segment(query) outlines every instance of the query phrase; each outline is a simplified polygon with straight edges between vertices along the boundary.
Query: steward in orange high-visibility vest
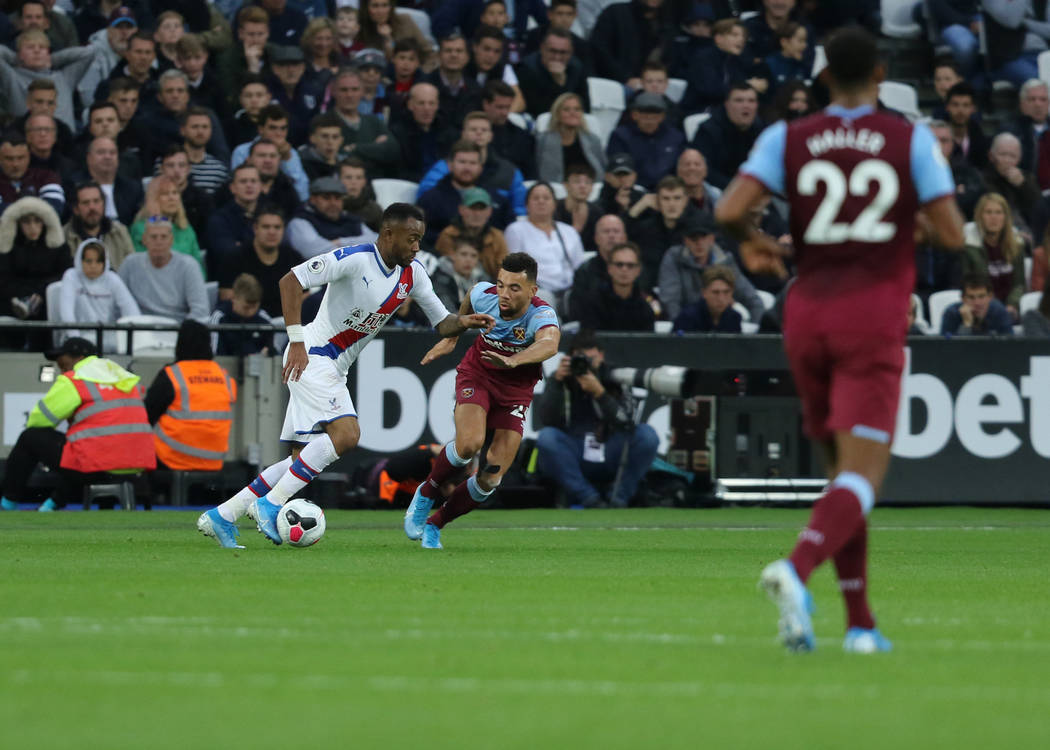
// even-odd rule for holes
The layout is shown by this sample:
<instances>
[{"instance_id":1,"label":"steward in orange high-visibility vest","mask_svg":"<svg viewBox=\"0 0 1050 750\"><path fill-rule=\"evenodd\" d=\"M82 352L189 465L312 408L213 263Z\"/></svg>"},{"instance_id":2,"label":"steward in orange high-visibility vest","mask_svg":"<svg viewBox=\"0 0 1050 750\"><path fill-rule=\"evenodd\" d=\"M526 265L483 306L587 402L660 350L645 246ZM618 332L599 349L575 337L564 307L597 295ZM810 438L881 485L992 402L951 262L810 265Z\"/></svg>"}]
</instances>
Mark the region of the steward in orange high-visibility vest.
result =
<instances>
[{"instance_id":1,"label":"steward in orange high-visibility vest","mask_svg":"<svg viewBox=\"0 0 1050 750\"><path fill-rule=\"evenodd\" d=\"M147 408L154 425L154 445L159 463L168 469L184 471L221 471L226 453L236 397L236 385L225 370L211 359L210 335L205 326L188 319L181 327L176 347L176 361L158 374L147 395Z\"/></svg>"}]
</instances>

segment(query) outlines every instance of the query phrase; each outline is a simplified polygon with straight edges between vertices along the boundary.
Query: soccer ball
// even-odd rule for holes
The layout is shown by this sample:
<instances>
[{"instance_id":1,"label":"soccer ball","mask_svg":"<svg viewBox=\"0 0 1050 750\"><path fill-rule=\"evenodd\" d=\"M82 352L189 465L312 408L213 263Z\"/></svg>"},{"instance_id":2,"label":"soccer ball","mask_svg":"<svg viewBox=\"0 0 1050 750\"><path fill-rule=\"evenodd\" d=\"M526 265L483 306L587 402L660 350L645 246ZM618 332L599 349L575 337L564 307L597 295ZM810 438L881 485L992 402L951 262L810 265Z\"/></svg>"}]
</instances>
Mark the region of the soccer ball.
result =
<instances>
[{"instance_id":1,"label":"soccer ball","mask_svg":"<svg viewBox=\"0 0 1050 750\"><path fill-rule=\"evenodd\" d=\"M322 509L306 499L297 498L289 501L283 505L277 516L277 530L283 542L292 546L303 547L311 546L320 540L326 531L326 519Z\"/></svg>"}]
</instances>

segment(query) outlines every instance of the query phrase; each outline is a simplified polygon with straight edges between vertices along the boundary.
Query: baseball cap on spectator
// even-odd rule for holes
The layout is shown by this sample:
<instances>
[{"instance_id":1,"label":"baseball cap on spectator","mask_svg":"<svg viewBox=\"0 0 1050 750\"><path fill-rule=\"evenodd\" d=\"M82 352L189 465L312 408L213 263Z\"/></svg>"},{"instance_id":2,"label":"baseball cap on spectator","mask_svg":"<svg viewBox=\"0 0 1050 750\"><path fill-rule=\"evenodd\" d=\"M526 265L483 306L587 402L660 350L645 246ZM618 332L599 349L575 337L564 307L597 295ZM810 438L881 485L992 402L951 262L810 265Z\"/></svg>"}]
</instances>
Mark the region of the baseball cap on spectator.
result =
<instances>
[{"instance_id":1,"label":"baseball cap on spectator","mask_svg":"<svg viewBox=\"0 0 1050 750\"><path fill-rule=\"evenodd\" d=\"M684 222L681 230L684 237L690 237L711 235L716 233L717 227L712 217L707 212L699 212L687 217Z\"/></svg>"},{"instance_id":2,"label":"baseball cap on spectator","mask_svg":"<svg viewBox=\"0 0 1050 750\"><path fill-rule=\"evenodd\" d=\"M45 351L45 358L52 361L63 355L69 355L81 357L94 356L98 355L97 347L93 343L86 339L81 337L69 337L59 346Z\"/></svg>"},{"instance_id":3,"label":"baseball cap on spectator","mask_svg":"<svg viewBox=\"0 0 1050 750\"><path fill-rule=\"evenodd\" d=\"M620 175L629 174L636 172L634 161L630 154L621 152L612 155L608 162L607 171L612 174Z\"/></svg>"},{"instance_id":4,"label":"baseball cap on spectator","mask_svg":"<svg viewBox=\"0 0 1050 750\"><path fill-rule=\"evenodd\" d=\"M699 21L705 21L712 23L716 20L713 8L707 2L694 2L686 11L683 20L684 24L690 25Z\"/></svg>"},{"instance_id":5,"label":"baseball cap on spectator","mask_svg":"<svg viewBox=\"0 0 1050 750\"><path fill-rule=\"evenodd\" d=\"M310 185L310 195L325 194L347 195L347 191L342 182L337 178L333 176L316 178Z\"/></svg>"},{"instance_id":6,"label":"baseball cap on spectator","mask_svg":"<svg viewBox=\"0 0 1050 750\"><path fill-rule=\"evenodd\" d=\"M359 51L354 55L353 61L355 66L359 68L370 67L374 67L384 71L387 65L387 61L385 56L382 51L372 48L367 48Z\"/></svg>"},{"instance_id":7,"label":"baseball cap on spectator","mask_svg":"<svg viewBox=\"0 0 1050 750\"><path fill-rule=\"evenodd\" d=\"M635 110L649 112L666 112L667 106L663 96L655 93L643 91L634 98L631 103L630 108Z\"/></svg>"},{"instance_id":8,"label":"baseball cap on spectator","mask_svg":"<svg viewBox=\"0 0 1050 750\"><path fill-rule=\"evenodd\" d=\"M487 207L493 206L489 193L484 188L476 187L471 187L464 191L461 199L462 205L469 206L475 206L481 203Z\"/></svg>"},{"instance_id":9,"label":"baseball cap on spectator","mask_svg":"<svg viewBox=\"0 0 1050 750\"><path fill-rule=\"evenodd\" d=\"M299 46L276 45L269 49L269 57L271 65L280 64L292 64L305 62L305 56L303 51Z\"/></svg>"},{"instance_id":10,"label":"baseball cap on spectator","mask_svg":"<svg viewBox=\"0 0 1050 750\"><path fill-rule=\"evenodd\" d=\"M119 6L112 11L108 18L108 26L112 27L121 24L129 24L137 28L138 26L137 21L133 12L128 6Z\"/></svg>"}]
</instances>

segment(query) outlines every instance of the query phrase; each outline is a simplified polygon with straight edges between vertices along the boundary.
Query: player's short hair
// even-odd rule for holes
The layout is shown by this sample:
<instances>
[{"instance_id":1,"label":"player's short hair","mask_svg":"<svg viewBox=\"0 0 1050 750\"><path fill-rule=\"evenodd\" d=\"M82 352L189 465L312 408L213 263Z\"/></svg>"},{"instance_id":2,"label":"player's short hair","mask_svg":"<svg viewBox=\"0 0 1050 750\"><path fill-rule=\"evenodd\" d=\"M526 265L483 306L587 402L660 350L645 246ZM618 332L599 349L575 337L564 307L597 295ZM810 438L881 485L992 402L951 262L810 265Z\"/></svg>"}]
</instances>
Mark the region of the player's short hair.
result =
<instances>
[{"instance_id":1,"label":"player's short hair","mask_svg":"<svg viewBox=\"0 0 1050 750\"><path fill-rule=\"evenodd\" d=\"M879 63L879 54L875 38L869 32L858 26L850 26L835 31L825 43L829 74L839 86L846 88L859 88L870 82Z\"/></svg>"},{"instance_id":2,"label":"player's short hair","mask_svg":"<svg viewBox=\"0 0 1050 750\"><path fill-rule=\"evenodd\" d=\"M587 163L576 162L576 163L571 164L566 168L564 177L566 182L574 175L585 175L592 180L596 179L594 169Z\"/></svg>"},{"instance_id":3,"label":"player's short hair","mask_svg":"<svg viewBox=\"0 0 1050 750\"><path fill-rule=\"evenodd\" d=\"M261 285L254 275L247 273L242 273L236 277L232 286L232 290L234 297L238 297L248 304L260 304L263 290Z\"/></svg>"},{"instance_id":4,"label":"player's short hair","mask_svg":"<svg viewBox=\"0 0 1050 750\"><path fill-rule=\"evenodd\" d=\"M381 221L381 228L391 224L402 224L411 220L416 220L421 222L425 222L425 215L422 209L417 206L407 203L393 203L384 210Z\"/></svg>"},{"instance_id":5,"label":"player's short hair","mask_svg":"<svg viewBox=\"0 0 1050 750\"><path fill-rule=\"evenodd\" d=\"M482 96L483 101L491 103L495 98L500 97L515 98L515 92L513 88L502 80L489 80L484 87Z\"/></svg>"},{"instance_id":6,"label":"player's short hair","mask_svg":"<svg viewBox=\"0 0 1050 750\"><path fill-rule=\"evenodd\" d=\"M965 273L962 277L961 282L961 289L965 291L967 289L984 289L990 292L993 290L991 279L987 273L979 271Z\"/></svg>"},{"instance_id":7,"label":"player's short hair","mask_svg":"<svg viewBox=\"0 0 1050 750\"><path fill-rule=\"evenodd\" d=\"M968 97L975 103L977 99L975 88L969 83L965 81L961 81L950 88L945 97L945 103L949 102L952 98L959 97Z\"/></svg>"},{"instance_id":8,"label":"player's short hair","mask_svg":"<svg viewBox=\"0 0 1050 750\"><path fill-rule=\"evenodd\" d=\"M702 287L706 289L711 284L717 281L723 281L729 286L731 290L735 289L735 278L733 272L728 266L718 264L708 267L702 274L701 279Z\"/></svg>"},{"instance_id":9,"label":"player's short hair","mask_svg":"<svg viewBox=\"0 0 1050 750\"><path fill-rule=\"evenodd\" d=\"M27 91L30 92L45 90L50 91L57 91L56 84L51 79L43 78L37 78L32 80L28 86Z\"/></svg>"},{"instance_id":10,"label":"player's short hair","mask_svg":"<svg viewBox=\"0 0 1050 750\"><path fill-rule=\"evenodd\" d=\"M535 259L529 254L522 252L514 252L505 256L501 264L501 268L511 273L517 273L524 272L527 280L531 283L535 283L538 272L538 267Z\"/></svg>"}]
</instances>

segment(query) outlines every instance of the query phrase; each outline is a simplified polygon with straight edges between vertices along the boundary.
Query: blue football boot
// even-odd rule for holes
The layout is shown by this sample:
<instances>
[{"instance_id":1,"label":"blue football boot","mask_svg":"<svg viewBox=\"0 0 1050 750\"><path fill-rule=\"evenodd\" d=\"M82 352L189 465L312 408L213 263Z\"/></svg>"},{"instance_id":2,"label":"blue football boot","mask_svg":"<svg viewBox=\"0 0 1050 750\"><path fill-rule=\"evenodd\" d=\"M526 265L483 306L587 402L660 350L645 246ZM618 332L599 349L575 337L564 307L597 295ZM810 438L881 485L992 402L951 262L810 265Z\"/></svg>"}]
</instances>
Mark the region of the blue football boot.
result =
<instances>
[{"instance_id":1,"label":"blue football boot","mask_svg":"<svg viewBox=\"0 0 1050 750\"><path fill-rule=\"evenodd\" d=\"M269 502L267 498L264 496L256 499L255 504L255 514L257 527L260 532L276 545L280 545L282 541L277 529L276 522L281 506Z\"/></svg>"},{"instance_id":2,"label":"blue football boot","mask_svg":"<svg viewBox=\"0 0 1050 750\"><path fill-rule=\"evenodd\" d=\"M441 530L433 524L426 524L423 531L421 544L424 549L443 549L440 539Z\"/></svg>"},{"instance_id":3,"label":"blue football boot","mask_svg":"<svg viewBox=\"0 0 1050 750\"><path fill-rule=\"evenodd\" d=\"M0 509L7 511L13 511L19 509L19 505L18 503L7 498L3 497L4 498L0 498Z\"/></svg>"},{"instance_id":4,"label":"blue football boot","mask_svg":"<svg viewBox=\"0 0 1050 750\"><path fill-rule=\"evenodd\" d=\"M888 652L892 650L892 644L877 628L867 629L856 627L850 627L847 632L843 644L843 650L849 653L869 654L879 652Z\"/></svg>"},{"instance_id":5,"label":"blue football boot","mask_svg":"<svg viewBox=\"0 0 1050 750\"><path fill-rule=\"evenodd\" d=\"M197 522L197 528L202 534L215 538L222 548L244 549L244 546L237 543L237 538L239 534L239 530L235 523L228 521L221 516L216 507L200 515Z\"/></svg>"},{"instance_id":6,"label":"blue football boot","mask_svg":"<svg viewBox=\"0 0 1050 750\"><path fill-rule=\"evenodd\" d=\"M763 571L760 577L759 585L777 606L780 612L779 627L779 641L791 651L811 651L816 647L811 618L814 607L811 595L799 578L791 562L783 559L769 564Z\"/></svg>"},{"instance_id":7,"label":"blue football boot","mask_svg":"<svg viewBox=\"0 0 1050 750\"><path fill-rule=\"evenodd\" d=\"M423 537L425 524L433 505L433 500L422 495L421 491L422 483L416 490L410 505L406 511L404 523L404 530L409 539L418 540Z\"/></svg>"}]
</instances>

